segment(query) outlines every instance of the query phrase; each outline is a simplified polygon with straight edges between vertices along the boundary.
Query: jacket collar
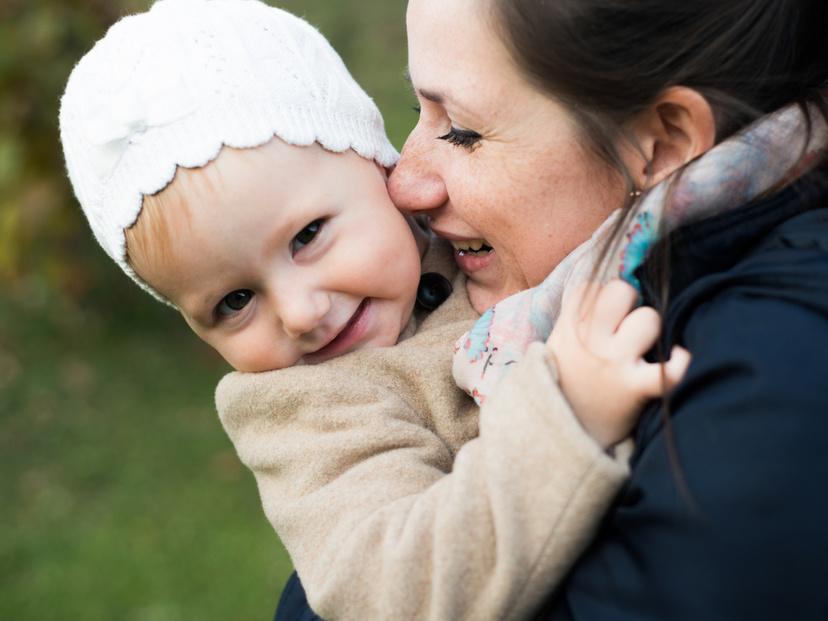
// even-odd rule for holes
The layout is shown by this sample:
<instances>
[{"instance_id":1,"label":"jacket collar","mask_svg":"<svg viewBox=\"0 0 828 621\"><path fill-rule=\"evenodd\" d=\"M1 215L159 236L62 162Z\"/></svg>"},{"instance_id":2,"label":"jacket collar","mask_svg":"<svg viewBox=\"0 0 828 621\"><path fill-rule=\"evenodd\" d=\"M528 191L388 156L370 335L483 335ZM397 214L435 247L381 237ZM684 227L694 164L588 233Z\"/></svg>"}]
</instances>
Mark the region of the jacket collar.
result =
<instances>
[{"instance_id":1,"label":"jacket collar","mask_svg":"<svg viewBox=\"0 0 828 621\"><path fill-rule=\"evenodd\" d=\"M828 192L824 176L811 175L772 195L710 218L678 228L668 236L668 243L658 243L635 274L641 282L643 301L661 311L660 272L666 262L670 267L669 304L671 306L688 287L706 276L726 270L733 266L783 222L806 211L828 205ZM674 314L675 308L669 308L670 314Z\"/></svg>"}]
</instances>

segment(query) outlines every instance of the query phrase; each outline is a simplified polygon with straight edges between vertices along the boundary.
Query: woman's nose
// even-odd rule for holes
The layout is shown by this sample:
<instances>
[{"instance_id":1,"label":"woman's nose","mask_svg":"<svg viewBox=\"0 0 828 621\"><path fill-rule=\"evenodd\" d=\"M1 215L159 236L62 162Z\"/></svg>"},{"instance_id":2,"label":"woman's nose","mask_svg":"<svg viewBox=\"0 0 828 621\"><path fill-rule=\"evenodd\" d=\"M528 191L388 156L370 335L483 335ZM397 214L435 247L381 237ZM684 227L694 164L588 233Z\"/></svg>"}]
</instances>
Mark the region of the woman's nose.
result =
<instances>
[{"instance_id":1,"label":"woman's nose","mask_svg":"<svg viewBox=\"0 0 828 621\"><path fill-rule=\"evenodd\" d=\"M388 190L390 197L399 210L406 215L413 215L442 206L449 200L436 150L436 140L428 140L416 127L403 147L399 161L389 177Z\"/></svg>"},{"instance_id":2,"label":"woman's nose","mask_svg":"<svg viewBox=\"0 0 828 621\"><path fill-rule=\"evenodd\" d=\"M321 323L331 309L330 298L325 292L299 287L291 290L283 290L278 294L276 302L276 312L286 334L292 339L297 339L306 334L313 332Z\"/></svg>"}]
</instances>

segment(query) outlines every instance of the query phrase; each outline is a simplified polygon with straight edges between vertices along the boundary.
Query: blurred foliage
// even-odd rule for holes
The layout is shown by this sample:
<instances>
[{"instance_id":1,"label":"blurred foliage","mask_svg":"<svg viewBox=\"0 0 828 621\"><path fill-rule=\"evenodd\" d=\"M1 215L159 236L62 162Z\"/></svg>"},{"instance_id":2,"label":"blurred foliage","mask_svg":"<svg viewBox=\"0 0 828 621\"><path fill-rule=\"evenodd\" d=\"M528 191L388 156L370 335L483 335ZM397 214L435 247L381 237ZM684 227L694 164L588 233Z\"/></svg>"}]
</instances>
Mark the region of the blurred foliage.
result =
<instances>
[{"instance_id":1,"label":"blurred foliage","mask_svg":"<svg viewBox=\"0 0 828 621\"><path fill-rule=\"evenodd\" d=\"M91 247L83 218L79 216L64 170L62 154L59 144L57 119L60 97L69 73L75 62L118 16L120 11L135 11L141 3L115 2L108 0L87 1L3 0L0 10L0 176L0 280L7 284L6 291L15 291L27 280L40 280L73 299L79 299L101 275L98 253Z\"/></svg>"},{"instance_id":2,"label":"blurred foliage","mask_svg":"<svg viewBox=\"0 0 828 621\"><path fill-rule=\"evenodd\" d=\"M241 466L216 417L212 397L216 382L229 367L188 331L180 317L152 299L128 280L95 243L66 179L58 134L59 101L73 65L120 15L147 10L151 0L0 0L0 509L0 619L130 619L146 621L271 618L280 589L292 567L263 515L252 476ZM276 0L271 3L305 17L326 35L383 112L391 141L399 148L416 120L403 72L406 58L404 26L405 0Z\"/></svg>"}]
</instances>

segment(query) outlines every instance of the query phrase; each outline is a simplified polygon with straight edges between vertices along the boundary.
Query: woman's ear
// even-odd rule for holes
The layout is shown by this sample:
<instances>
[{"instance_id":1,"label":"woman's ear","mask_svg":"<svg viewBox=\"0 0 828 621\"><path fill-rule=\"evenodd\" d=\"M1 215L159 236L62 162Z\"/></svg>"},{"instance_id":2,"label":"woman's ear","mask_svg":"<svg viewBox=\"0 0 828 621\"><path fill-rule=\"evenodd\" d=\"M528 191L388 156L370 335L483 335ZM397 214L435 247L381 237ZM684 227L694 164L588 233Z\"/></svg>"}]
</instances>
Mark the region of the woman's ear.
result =
<instances>
[{"instance_id":1,"label":"woman's ear","mask_svg":"<svg viewBox=\"0 0 828 621\"><path fill-rule=\"evenodd\" d=\"M684 165L712 148L715 143L715 122L711 106L699 92L688 87L674 86L664 90L652 105L642 114L637 117L633 124L633 134L640 151L630 169L637 187L641 189L655 185Z\"/></svg>"}]
</instances>

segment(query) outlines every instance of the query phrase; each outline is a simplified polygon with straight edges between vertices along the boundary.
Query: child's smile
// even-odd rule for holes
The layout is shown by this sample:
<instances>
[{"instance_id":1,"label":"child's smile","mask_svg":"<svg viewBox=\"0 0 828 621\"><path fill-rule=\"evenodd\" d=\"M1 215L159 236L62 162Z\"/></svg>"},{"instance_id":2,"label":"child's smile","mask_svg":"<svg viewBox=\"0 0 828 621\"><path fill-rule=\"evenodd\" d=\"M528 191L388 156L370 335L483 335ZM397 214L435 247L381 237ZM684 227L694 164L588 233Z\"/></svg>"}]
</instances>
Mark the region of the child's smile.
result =
<instances>
[{"instance_id":1,"label":"child's smile","mask_svg":"<svg viewBox=\"0 0 828 621\"><path fill-rule=\"evenodd\" d=\"M370 298L366 298L360 304L354 314L332 340L315 352L304 356L304 362L311 364L318 363L342 354L358 343L370 328L372 308Z\"/></svg>"}]
</instances>

